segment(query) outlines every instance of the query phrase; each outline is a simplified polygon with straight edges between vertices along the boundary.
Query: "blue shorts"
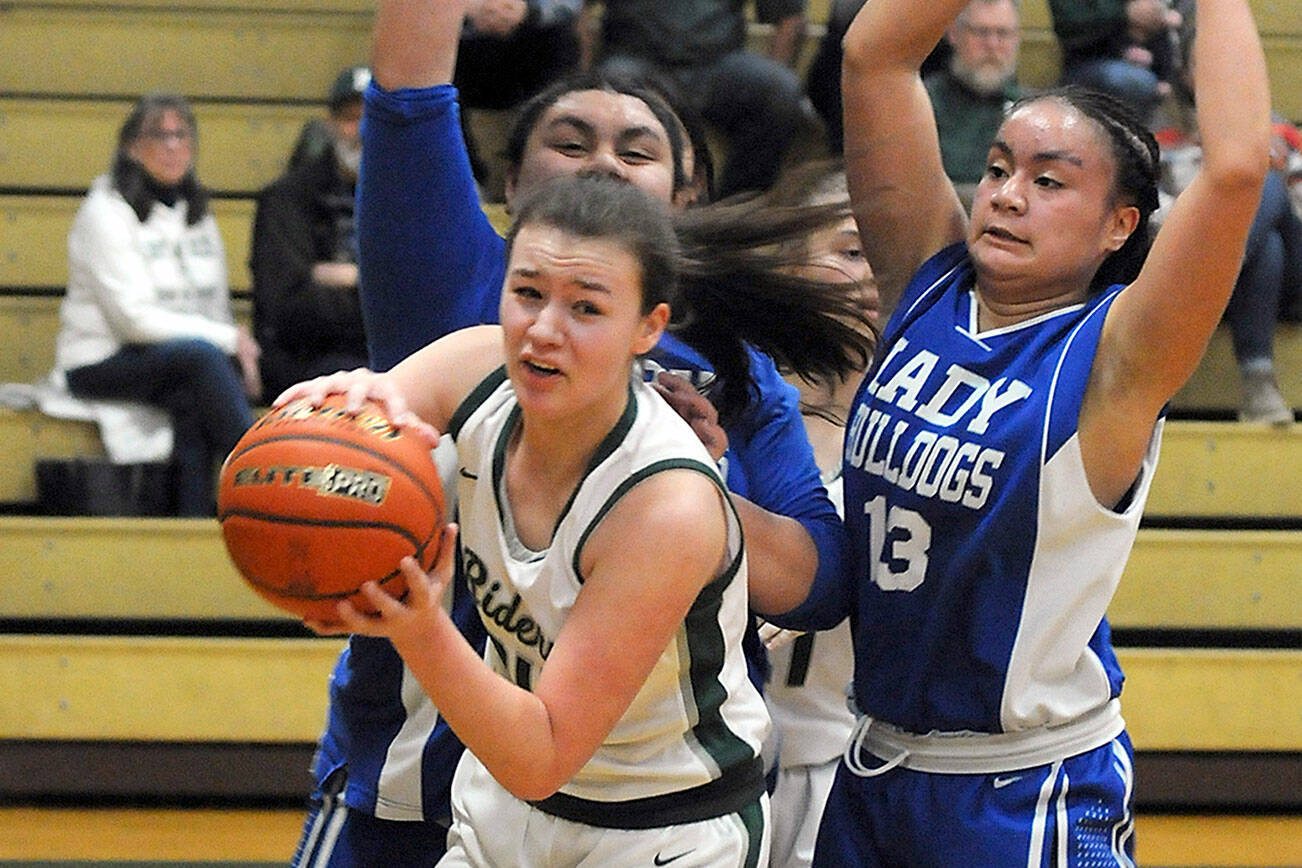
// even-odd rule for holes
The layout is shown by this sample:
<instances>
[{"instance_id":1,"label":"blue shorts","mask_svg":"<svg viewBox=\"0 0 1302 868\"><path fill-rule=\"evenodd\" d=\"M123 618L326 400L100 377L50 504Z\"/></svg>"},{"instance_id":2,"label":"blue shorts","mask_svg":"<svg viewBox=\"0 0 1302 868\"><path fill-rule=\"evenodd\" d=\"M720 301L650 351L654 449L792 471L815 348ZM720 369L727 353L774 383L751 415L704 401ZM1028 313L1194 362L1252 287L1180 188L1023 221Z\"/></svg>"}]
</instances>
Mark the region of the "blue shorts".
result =
<instances>
[{"instance_id":1,"label":"blue shorts","mask_svg":"<svg viewBox=\"0 0 1302 868\"><path fill-rule=\"evenodd\" d=\"M373 868L378 865L387 868L429 868L437 863L447 850L447 826L433 821L400 821L380 819L346 805L339 793L344 779L341 773L327 783L327 790L314 804L308 815L291 864L295 868Z\"/></svg>"},{"instance_id":2,"label":"blue shorts","mask_svg":"<svg viewBox=\"0 0 1302 868\"><path fill-rule=\"evenodd\" d=\"M1071 868L1094 866L1133 868L1133 749L1125 732L1114 740L1091 751L1049 764L1000 774L933 774L897 768L873 779L857 776L842 762L822 817L813 866L871 866L875 868L950 868L962 865Z\"/></svg>"}]
</instances>

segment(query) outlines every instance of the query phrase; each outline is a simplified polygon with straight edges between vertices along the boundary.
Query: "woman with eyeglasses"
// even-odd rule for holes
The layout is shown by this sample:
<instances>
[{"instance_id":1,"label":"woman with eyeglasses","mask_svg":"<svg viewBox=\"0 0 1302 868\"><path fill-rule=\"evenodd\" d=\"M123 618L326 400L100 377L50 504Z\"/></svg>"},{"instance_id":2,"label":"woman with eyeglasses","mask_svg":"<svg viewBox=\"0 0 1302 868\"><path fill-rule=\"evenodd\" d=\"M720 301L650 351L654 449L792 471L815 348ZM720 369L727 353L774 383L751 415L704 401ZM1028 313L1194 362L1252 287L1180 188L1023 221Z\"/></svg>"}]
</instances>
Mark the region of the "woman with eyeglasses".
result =
<instances>
[{"instance_id":1,"label":"woman with eyeglasses","mask_svg":"<svg viewBox=\"0 0 1302 868\"><path fill-rule=\"evenodd\" d=\"M145 404L165 410L172 424L172 507L178 515L211 515L214 507L213 474L215 461L226 455L253 420L248 399L259 397L258 346L245 327L235 324L229 297L224 247L204 189L194 172L197 132L193 112L181 96L160 94L142 97L123 123L109 173L96 179L77 214L68 237L69 276L56 346L54 379L79 399Z\"/></svg>"}]
</instances>

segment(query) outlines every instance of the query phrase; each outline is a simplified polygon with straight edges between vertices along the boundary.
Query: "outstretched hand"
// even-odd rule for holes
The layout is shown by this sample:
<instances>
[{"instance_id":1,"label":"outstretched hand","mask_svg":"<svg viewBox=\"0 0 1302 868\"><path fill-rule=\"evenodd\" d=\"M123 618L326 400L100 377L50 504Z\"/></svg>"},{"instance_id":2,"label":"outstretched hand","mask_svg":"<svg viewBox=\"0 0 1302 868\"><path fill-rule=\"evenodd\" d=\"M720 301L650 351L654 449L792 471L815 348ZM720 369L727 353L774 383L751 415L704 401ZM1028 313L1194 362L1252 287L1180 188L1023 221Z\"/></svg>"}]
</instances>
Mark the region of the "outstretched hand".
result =
<instances>
[{"instance_id":1,"label":"outstretched hand","mask_svg":"<svg viewBox=\"0 0 1302 868\"><path fill-rule=\"evenodd\" d=\"M688 423L716 462L720 460L728 448L728 436L719 423L717 409L687 379L663 370L651 384L680 416Z\"/></svg>"},{"instance_id":2,"label":"outstretched hand","mask_svg":"<svg viewBox=\"0 0 1302 868\"><path fill-rule=\"evenodd\" d=\"M438 627L438 620L448 618L442 606L442 598L454 572L457 525L448 523L443 529L434 563L427 575L413 556L407 556L400 561L399 566L407 586L407 592L402 599L394 598L373 581L365 582L360 592L374 612L370 614L363 613L349 600L341 600L337 605L338 621L305 621L306 626L321 635L338 635L350 633L390 639L396 647L420 642Z\"/></svg>"},{"instance_id":3,"label":"outstretched hand","mask_svg":"<svg viewBox=\"0 0 1302 868\"><path fill-rule=\"evenodd\" d=\"M406 400L389 375L362 368L322 376L290 386L272 402L272 407L280 407L294 401L303 401L313 406L320 406L329 394L344 394L346 409L351 413L359 413L367 402L378 404L394 425L425 440L432 449L438 446L440 436L438 430L410 411Z\"/></svg>"}]
</instances>

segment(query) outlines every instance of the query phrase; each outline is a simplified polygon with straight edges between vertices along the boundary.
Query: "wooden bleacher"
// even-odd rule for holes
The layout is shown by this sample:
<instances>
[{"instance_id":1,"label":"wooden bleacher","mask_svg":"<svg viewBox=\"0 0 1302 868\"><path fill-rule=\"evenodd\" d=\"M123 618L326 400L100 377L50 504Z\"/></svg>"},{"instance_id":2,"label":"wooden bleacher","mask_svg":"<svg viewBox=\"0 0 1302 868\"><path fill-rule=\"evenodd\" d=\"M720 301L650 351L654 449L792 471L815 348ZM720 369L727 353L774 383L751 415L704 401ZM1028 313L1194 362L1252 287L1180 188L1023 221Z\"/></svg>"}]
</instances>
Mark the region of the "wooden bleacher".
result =
<instances>
[{"instance_id":1,"label":"wooden bleacher","mask_svg":"<svg viewBox=\"0 0 1302 868\"><path fill-rule=\"evenodd\" d=\"M0 571L9 578L0 613L0 683L8 701L0 702L0 758L33 750L48 758L62 753L86 762L121 751L140 757L141 769L211 760L243 744L250 762L305 763L324 713L325 679L339 643L309 638L246 588L226 560L216 525L204 520L59 518L0 516ZM1139 754L1141 803L1190 807L1261 805L1301 809L1302 705L1302 606L1298 605L1302 558L1302 528L1297 520L1302 474L1302 431L1178 420L1169 425L1149 513L1110 614L1127 676L1125 711ZM58 767L43 778L25 764L0 761L0 792L30 795L47 788L88 786L83 777L68 781ZM117 779L133 796L151 795L151 773ZM1255 527L1217 527L1214 518L1227 510ZM236 775L219 795L250 797ZM1191 773L1214 781L1193 793L1184 786ZM1259 768L1247 790L1239 769ZM5 775L5 768L23 768L20 779ZM1207 526L1165 527L1193 521Z\"/></svg>"},{"instance_id":2,"label":"wooden bleacher","mask_svg":"<svg viewBox=\"0 0 1302 868\"><path fill-rule=\"evenodd\" d=\"M298 800L307 790L307 762L322 722L327 678L340 641L313 638L246 590L225 558L215 524L198 520L63 518L0 515L0 572L7 580L0 612L0 799ZM247 255L253 192L276 175L303 120L321 111L324 90L338 69L366 59L372 0L188 0L12 0L0 6L0 266L0 382L32 382L48 371L65 271L65 236L83 190L107 166L117 125L137 93L162 88L191 96L200 122L200 175L213 189L239 314L248 317ZM1223 332L1192 382L1177 396L1143 530L1110 614L1126 672L1125 712L1138 752L1138 799L1142 808L1302 810L1302 432L1225 423L1238 401L1236 375ZM91 425L52 420L30 411L0 410L0 502L33 513L35 459L98 454L99 441ZM1302 121L1302 23L1294 0L1254 0L1271 64L1276 108ZM1026 0L1022 76L1030 85L1049 85L1057 73L1057 53L1043 0ZM1281 385L1294 407L1302 407L1302 328L1287 325L1278 332ZM826 0L814 0L810 18L817 25L826 13Z\"/></svg>"},{"instance_id":3,"label":"wooden bleacher","mask_svg":"<svg viewBox=\"0 0 1302 868\"><path fill-rule=\"evenodd\" d=\"M132 106L132 100L49 97L0 99L0 156L0 180L5 188L55 191L80 194L96 176L105 173L119 128ZM291 103L255 103L201 102L193 106L201 136L196 159L199 177L220 196L247 196L256 192L283 171L285 161L305 121L323 113L318 105ZM16 158L26 154L42 154L42 160Z\"/></svg>"}]
</instances>

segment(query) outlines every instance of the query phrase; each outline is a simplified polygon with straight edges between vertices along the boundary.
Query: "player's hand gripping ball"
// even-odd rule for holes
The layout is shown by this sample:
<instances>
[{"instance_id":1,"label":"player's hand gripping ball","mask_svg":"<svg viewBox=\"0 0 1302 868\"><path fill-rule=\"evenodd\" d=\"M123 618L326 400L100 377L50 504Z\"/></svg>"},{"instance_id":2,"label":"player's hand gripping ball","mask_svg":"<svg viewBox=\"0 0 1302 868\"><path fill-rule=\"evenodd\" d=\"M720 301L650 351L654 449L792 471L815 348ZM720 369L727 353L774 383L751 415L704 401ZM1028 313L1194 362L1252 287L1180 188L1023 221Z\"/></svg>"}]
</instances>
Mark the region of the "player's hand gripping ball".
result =
<instances>
[{"instance_id":1,"label":"player's hand gripping ball","mask_svg":"<svg viewBox=\"0 0 1302 868\"><path fill-rule=\"evenodd\" d=\"M299 400L268 412L244 434L222 466L218 494L218 516L227 550L238 570L259 595L303 620L337 621L337 602L347 598L364 613L373 609L357 591L369 579L396 597L403 597L407 588L398 561L410 554L427 570L432 566L445 517L444 497L429 445L416 435L394 426L377 406L369 403L356 415L343 409L343 395L331 395L317 408Z\"/></svg>"}]
</instances>

